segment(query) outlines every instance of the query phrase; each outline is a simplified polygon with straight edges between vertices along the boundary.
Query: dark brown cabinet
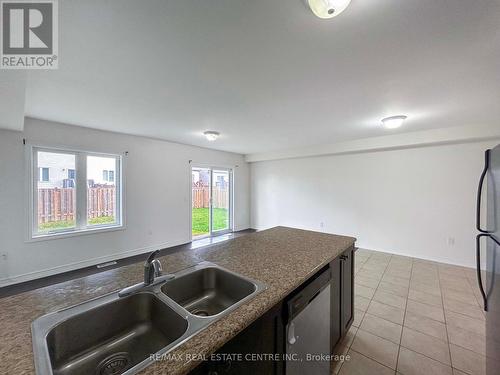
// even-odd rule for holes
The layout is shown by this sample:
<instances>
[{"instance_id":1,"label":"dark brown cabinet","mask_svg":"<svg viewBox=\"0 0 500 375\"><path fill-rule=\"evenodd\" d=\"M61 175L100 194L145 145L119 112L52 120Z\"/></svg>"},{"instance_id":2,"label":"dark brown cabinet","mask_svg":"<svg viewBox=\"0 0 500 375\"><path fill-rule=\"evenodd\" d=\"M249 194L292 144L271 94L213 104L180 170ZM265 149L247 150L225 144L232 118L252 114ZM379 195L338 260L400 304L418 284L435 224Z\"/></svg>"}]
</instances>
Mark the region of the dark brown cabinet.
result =
<instances>
[{"instance_id":1,"label":"dark brown cabinet","mask_svg":"<svg viewBox=\"0 0 500 375\"><path fill-rule=\"evenodd\" d=\"M345 335L349 329L354 319L354 248L351 248L343 253L339 258L340 266L341 289L340 293L341 327L341 336Z\"/></svg>"},{"instance_id":2,"label":"dark brown cabinet","mask_svg":"<svg viewBox=\"0 0 500 375\"><path fill-rule=\"evenodd\" d=\"M354 319L354 246L344 252L330 263L331 272L332 276L331 281L331 344L333 350L345 335L349 329Z\"/></svg>"},{"instance_id":3,"label":"dark brown cabinet","mask_svg":"<svg viewBox=\"0 0 500 375\"><path fill-rule=\"evenodd\" d=\"M204 362L191 372L192 375L210 374L211 375L225 375L284 374L284 363L280 360L284 351L284 327L282 313L282 304L278 304L217 351L210 359ZM268 354L276 354L276 356L271 356Z\"/></svg>"},{"instance_id":4,"label":"dark brown cabinet","mask_svg":"<svg viewBox=\"0 0 500 375\"><path fill-rule=\"evenodd\" d=\"M336 257L330 264L332 278L331 279L331 341L330 339L332 351L340 341L343 335L342 322L341 316L342 312L341 305L341 263L340 258Z\"/></svg>"}]
</instances>

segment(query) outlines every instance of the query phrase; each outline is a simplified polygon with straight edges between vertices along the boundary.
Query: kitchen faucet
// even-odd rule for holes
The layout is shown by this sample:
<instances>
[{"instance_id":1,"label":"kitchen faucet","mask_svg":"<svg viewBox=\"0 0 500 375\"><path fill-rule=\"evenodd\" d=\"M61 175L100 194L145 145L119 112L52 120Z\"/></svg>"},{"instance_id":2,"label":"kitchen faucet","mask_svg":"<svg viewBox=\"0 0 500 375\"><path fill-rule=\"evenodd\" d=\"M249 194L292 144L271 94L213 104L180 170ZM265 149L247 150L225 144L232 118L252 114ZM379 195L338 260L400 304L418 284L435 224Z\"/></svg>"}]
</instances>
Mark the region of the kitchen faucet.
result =
<instances>
[{"instance_id":1,"label":"kitchen faucet","mask_svg":"<svg viewBox=\"0 0 500 375\"><path fill-rule=\"evenodd\" d=\"M149 255L144 265L144 285L151 285L154 281L155 277L161 276L162 272L162 268L161 264L158 259L154 258L159 254L159 250L156 250Z\"/></svg>"},{"instance_id":2,"label":"kitchen faucet","mask_svg":"<svg viewBox=\"0 0 500 375\"><path fill-rule=\"evenodd\" d=\"M119 297L124 297L140 291L147 287L157 285L165 282L174 278L175 278L175 275L169 274L162 276L162 268L161 264L159 260L154 258L159 254L160 250L156 250L149 255L144 264L144 278L143 282L123 289L119 293Z\"/></svg>"}]
</instances>

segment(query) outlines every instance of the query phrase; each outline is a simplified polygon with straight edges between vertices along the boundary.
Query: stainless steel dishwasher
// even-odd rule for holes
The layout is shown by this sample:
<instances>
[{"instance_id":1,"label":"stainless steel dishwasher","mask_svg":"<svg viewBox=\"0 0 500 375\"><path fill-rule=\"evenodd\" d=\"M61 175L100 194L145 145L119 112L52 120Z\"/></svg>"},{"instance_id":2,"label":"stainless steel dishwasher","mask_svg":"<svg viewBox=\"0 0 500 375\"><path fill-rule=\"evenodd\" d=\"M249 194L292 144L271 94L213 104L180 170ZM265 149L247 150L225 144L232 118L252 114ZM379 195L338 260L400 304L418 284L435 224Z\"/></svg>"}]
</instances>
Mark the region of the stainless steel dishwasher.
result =
<instances>
[{"instance_id":1,"label":"stainless steel dishwasher","mask_svg":"<svg viewBox=\"0 0 500 375\"><path fill-rule=\"evenodd\" d=\"M287 356L286 375L328 375L330 371L330 361L323 357L331 355L330 335L331 313L331 305L330 270L329 268L313 280L288 301L287 307L288 311L288 319L286 327L286 352Z\"/></svg>"}]
</instances>

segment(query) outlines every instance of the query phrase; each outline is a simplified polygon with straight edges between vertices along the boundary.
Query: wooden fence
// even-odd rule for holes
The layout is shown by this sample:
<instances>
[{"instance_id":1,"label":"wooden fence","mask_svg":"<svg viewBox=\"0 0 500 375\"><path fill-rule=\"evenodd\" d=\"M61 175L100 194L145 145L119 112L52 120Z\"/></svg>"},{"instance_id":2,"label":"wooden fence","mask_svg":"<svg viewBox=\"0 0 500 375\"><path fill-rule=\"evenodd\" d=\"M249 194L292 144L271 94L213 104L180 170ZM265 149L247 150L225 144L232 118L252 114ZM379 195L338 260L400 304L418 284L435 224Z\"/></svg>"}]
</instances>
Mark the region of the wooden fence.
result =
<instances>
[{"instance_id":1,"label":"wooden fence","mask_svg":"<svg viewBox=\"0 0 500 375\"><path fill-rule=\"evenodd\" d=\"M75 220L76 198L74 188L40 188L38 191L38 224L57 221L70 221ZM87 218L93 218L105 216L113 216L115 212L116 198L115 187L96 187L88 189L87 196ZM207 185L195 184L192 189L192 200L193 208L208 208L210 203L209 196L210 187ZM227 186L223 187L218 186L213 188L212 192L213 196L213 207L218 208L229 208L229 190Z\"/></svg>"},{"instance_id":2,"label":"wooden fence","mask_svg":"<svg viewBox=\"0 0 500 375\"><path fill-rule=\"evenodd\" d=\"M75 188L65 188L61 189L55 188L42 188L38 190L38 224L57 221L70 221L75 219Z\"/></svg>"},{"instance_id":3,"label":"wooden fence","mask_svg":"<svg viewBox=\"0 0 500 375\"><path fill-rule=\"evenodd\" d=\"M70 221L75 220L76 197L74 188L40 188L38 191L38 224L57 221ZM96 187L88 189L87 197L88 218L94 218L104 216L113 216L116 202L115 187Z\"/></svg>"},{"instance_id":4,"label":"wooden fence","mask_svg":"<svg viewBox=\"0 0 500 375\"><path fill-rule=\"evenodd\" d=\"M89 188L87 194L87 216L89 219L98 217L107 216L115 216L115 204L116 193L114 185L113 187L103 187Z\"/></svg>"},{"instance_id":5,"label":"wooden fence","mask_svg":"<svg viewBox=\"0 0 500 375\"><path fill-rule=\"evenodd\" d=\"M210 189L209 185L193 184L192 191L192 208L208 208L210 204L209 193ZM227 186L223 187L218 186L212 188L213 202L213 208L222 208L229 209L229 191Z\"/></svg>"}]
</instances>

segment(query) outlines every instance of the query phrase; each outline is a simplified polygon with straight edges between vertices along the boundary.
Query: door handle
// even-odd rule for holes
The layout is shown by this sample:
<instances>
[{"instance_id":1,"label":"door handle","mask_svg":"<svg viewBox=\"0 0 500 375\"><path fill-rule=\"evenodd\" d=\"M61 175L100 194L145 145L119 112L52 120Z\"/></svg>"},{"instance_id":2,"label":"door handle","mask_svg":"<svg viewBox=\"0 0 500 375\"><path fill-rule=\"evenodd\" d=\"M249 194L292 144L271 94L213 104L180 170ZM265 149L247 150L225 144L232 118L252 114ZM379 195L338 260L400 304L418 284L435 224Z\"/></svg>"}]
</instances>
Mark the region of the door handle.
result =
<instances>
[{"instance_id":1,"label":"door handle","mask_svg":"<svg viewBox=\"0 0 500 375\"><path fill-rule=\"evenodd\" d=\"M493 289L494 282L494 278L496 273L495 266L496 268L496 248L493 253L493 257L491 265L492 269L488 271L493 275L491 279L490 285L488 286L488 290L485 290L483 286L482 277L480 267L481 260L480 255L480 239L483 237L487 238L493 241L496 245L496 246L500 247L500 242L494 237L489 234L479 234L476 238L476 249L477 271L477 275L479 286L480 291L483 298L484 304L484 310L488 311L489 306L488 305L488 300L491 293Z\"/></svg>"},{"instance_id":2,"label":"door handle","mask_svg":"<svg viewBox=\"0 0 500 375\"><path fill-rule=\"evenodd\" d=\"M477 276L480 292L482 296L484 305L484 310L488 312L488 299L483 286L481 271L481 258L480 241L482 237L486 237L493 238L487 234L483 233L476 236L476 266Z\"/></svg>"},{"instance_id":3,"label":"door handle","mask_svg":"<svg viewBox=\"0 0 500 375\"><path fill-rule=\"evenodd\" d=\"M481 206L482 196L483 184L490 165L490 154L491 150L485 150L485 158L484 167L480 177L477 194L476 217L476 226L478 231L482 233L491 233L486 229L481 229Z\"/></svg>"},{"instance_id":4,"label":"door handle","mask_svg":"<svg viewBox=\"0 0 500 375\"><path fill-rule=\"evenodd\" d=\"M296 343L298 336L296 338L295 333L295 326L293 322L292 321L289 325L287 335L287 340L290 345L294 345Z\"/></svg>"}]
</instances>

